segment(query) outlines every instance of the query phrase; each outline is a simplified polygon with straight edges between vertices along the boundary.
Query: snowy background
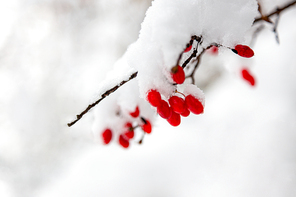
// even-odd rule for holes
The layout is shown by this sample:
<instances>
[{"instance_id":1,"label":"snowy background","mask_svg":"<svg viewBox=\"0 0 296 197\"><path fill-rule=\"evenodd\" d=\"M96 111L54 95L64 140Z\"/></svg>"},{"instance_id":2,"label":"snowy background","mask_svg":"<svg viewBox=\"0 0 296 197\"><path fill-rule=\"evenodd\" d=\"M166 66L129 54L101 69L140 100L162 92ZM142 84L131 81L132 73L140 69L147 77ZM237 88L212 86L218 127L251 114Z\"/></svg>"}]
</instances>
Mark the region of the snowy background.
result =
<instances>
[{"instance_id":1,"label":"snowy background","mask_svg":"<svg viewBox=\"0 0 296 197\"><path fill-rule=\"evenodd\" d=\"M296 40L296 6L281 14L278 30L281 45L277 45L269 24L258 36L254 45L255 57L248 61L232 58L233 54L225 51L218 56L216 61L205 57L205 64L201 64L200 73L207 74L206 65L215 64L211 73L217 73L206 78L200 86L204 90L206 98L205 114L182 119L180 127L174 128L161 119L157 119L151 135L146 136L142 145L133 144L127 151L115 143L105 146L95 143L91 131L94 118L92 113L87 115L73 127L69 128L65 125L88 105L96 93L107 72L112 69L113 64L125 51L128 45L137 39L141 23L151 2L142 0L12 0L0 2L1 17L0 48L0 196L11 197L96 196L144 196L168 196L172 197L187 196L228 196L259 196L291 197L296 195L296 60L295 52ZM255 88L248 85L234 70L238 62L248 64L257 81ZM263 0L262 5L265 12L270 11L276 5L282 5L289 0Z\"/></svg>"}]
</instances>

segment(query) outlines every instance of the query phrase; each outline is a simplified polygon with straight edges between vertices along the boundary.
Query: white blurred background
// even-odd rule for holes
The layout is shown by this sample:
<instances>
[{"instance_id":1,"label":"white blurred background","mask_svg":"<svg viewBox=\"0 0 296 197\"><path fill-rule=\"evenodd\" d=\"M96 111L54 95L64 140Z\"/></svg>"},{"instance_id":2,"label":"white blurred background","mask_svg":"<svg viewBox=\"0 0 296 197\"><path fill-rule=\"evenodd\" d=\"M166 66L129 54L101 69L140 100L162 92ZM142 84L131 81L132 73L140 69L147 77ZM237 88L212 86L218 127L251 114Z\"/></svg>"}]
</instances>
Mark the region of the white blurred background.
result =
<instances>
[{"instance_id":1,"label":"white blurred background","mask_svg":"<svg viewBox=\"0 0 296 197\"><path fill-rule=\"evenodd\" d=\"M127 151L115 143L105 146L94 143L91 128L94 120L92 112L87 115L73 127L69 128L65 125L88 105L95 95L100 83L113 64L125 51L128 45L136 40L146 10L151 4L151 0L12 0L0 2L0 136L0 196L7 197L89 197L106 196L177 197L181 196L192 197L198 196L207 197L267 196L284 197L296 196L296 34L296 6L292 7L281 15L278 28L280 46L276 42L271 25L265 25L266 29L259 34L253 47L256 55L250 60L234 59L232 53L225 52L214 58L205 57L198 74L204 77L196 84L204 90L206 97L205 114L184 119L179 127L174 128L161 119L157 121L150 136L146 136L142 145L133 144ZM258 81L254 89L248 85L235 71L238 63L248 65ZM262 1L264 11L269 12L274 6L285 4L288 0Z\"/></svg>"}]
</instances>

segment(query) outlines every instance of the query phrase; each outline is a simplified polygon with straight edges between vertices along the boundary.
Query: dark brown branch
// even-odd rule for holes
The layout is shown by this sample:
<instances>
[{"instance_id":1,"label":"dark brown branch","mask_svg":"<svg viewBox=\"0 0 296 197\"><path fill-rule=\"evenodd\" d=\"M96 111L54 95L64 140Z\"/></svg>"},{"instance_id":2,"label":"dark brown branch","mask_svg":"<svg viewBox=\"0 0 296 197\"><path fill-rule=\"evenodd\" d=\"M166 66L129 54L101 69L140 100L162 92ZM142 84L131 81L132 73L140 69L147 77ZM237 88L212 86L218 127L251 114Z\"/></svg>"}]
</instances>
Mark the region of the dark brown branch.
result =
<instances>
[{"instance_id":1,"label":"dark brown branch","mask_svg":"<svg viewBox=\"0 0 296 197\"><path fill-rule=\"evenodd\" d=\"M197 48L195 49L194 50L188 59L186 59L182 65L183 70L191 60L192 58L196 57L197 53Z\"/></svg>"},{"instance_id":2,"label":"dark brown branch","mask_svg":"<svg viewBox=\"0 0 296 197\"><path fill-rule=\"evenodd\" d=\"M192 84L196 84L195 83L194 75L196 71L200 64L200 60L202 55L203 55L206 50L207 49L203 49L197 57L196 60L197 61L190 75L186 76L186 78L191 78L192 82Z\"/></svg>"},{"instance_id":3,"label":"dark brown branch","mask_svg":"<svg viewBox=\"0 0 296 197\"><path fill-rule=\"evenodd\" d=\"M253 24L255 23L263 20L268 22L270 17L277 14L279 15L281 12L294 5L295 3L296 5L296 0L292 1L291 3L289 3L286 5L280 8L279 8L272 12L267 15L262 15L261 13L261 17L256 18L253 23Z\"/></svg>"},{"instance_id":4,"label":"dark brown branch","mask_svg":"<svg viewBox=\"0 0 296 197\"><path fill-rule=\"evenodd\" d=\"M68 126L69 127L70 127L76 123L78 121L91 109L101 102L104 98L108 96L112 93L116 91L116 90L127 82L131 80L137 76L138 72L136 72L132 74L129 78L129 79L121 81L119 84L108 90L104 93L102 94L100 99L99 99L93 103L89 105L88 106L86 109L79 114L77 115L75 120L67 124Z\"/></svg>"}]
</instances>

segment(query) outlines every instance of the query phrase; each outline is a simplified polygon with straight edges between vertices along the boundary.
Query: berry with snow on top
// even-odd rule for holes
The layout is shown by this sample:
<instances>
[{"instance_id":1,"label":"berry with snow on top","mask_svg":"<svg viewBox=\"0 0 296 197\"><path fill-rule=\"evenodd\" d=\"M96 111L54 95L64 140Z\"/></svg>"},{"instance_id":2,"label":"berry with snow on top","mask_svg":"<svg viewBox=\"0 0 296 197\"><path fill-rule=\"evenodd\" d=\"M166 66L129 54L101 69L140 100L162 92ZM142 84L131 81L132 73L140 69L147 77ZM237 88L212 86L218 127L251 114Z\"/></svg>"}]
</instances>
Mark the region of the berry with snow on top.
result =
<instances>
[{"instance_id":1,"label":"berry with snow on top","mask_svg":"<svg viewBox=\"0 0 296 197\"><path fill-rule=\"evenodd\" d=\"M185 102L187 106L189 111L195 114L199 114L203 113L204 108L202 104L199 100L199 99L195 97L192 95L187 95L185 98Z\"/></svg>"},{"instance_id":2,"label":"berry with snow on top","mask_svg":"<svg viewBox=\"0 0 296 197\"><path fill-rule=\"evenodd\" d=\"M179 114L180 114L184 111L186 107L184 99L180 98L182 97L175 96L171 96L168 101L169 101L169 103L173 111Z\"/></svg>"},{"instance_id":3,"label":"berry with snow on top","mask_svg":"<svg viewBox=\"0 0 296 197\"><path fill-rule=\"evenodd\" d=\"M157 90L153 89L152 89L148 91L147 95L147 99L150 104L155 107L157 107L160 103L161 99L161 95L160 94Z\"/></svg>"},{"instance_id":4,"label":"berry with snow on top","mask_svg":"<svg viewBox=\"0 0 296 197\"><path fill-rule=\"evenodd\" d=\"M139 116L140 110L139 112L139 107L137 106L134 112L131 112L130 114L133 118L137 118Z\"/></svg>"}]
</instances>

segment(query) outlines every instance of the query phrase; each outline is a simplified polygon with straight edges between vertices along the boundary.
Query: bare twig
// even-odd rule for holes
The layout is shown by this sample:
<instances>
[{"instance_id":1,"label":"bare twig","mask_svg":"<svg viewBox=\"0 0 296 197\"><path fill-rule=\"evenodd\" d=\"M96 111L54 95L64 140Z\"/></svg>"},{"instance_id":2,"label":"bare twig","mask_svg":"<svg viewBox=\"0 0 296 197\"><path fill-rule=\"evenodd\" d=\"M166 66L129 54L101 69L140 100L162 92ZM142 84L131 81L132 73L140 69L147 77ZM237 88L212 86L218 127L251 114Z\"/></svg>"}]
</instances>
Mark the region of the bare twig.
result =
<instances>
[{"instance_id":1,"label":"bare twig","mask_svg":"<svg viewBox=\"0 0 296 197\"><path fill-rule=\"evenodd\" d=\"M253 23L253 24L255 23L263 20L268 22L270 21L269 18L274 15L278 14L278 15L283 11L292 6L295 4L296 4L296 0L293 1L282 7L277 9L274 11L266 15L262 15L261 13L261 17L256 18Z\"/></svg>"},{"instance_id":2,"label":"bare twig","mask_svg":"<svg viewBox=\"0 0 296 197\"><path fill-rule=\"evenodd\" d=\"M278 14L277 13L277 17L274 24L273 32L275 33L275 37L278 44L279 44L279 38L277 30L278 25L279 21L279 19L280 15Z\"/></svg>"},{"instance_id":3,"label":"bare twig","mask_svg":"<svg viewBox=\"0 0 296 197\"><path fill-rule=\"evenodd\" d=\"M93 103L89 105L88 106L86 109L79 114L77 115L75 120L67 124L69 128L70 127L73 125L83 117L83 115L85 115L88 111L101 102L104 98L108 96L112 93L116 91L116 90L127 82L131 80L137 76L138 72L134 72L129 78L129 79L121 81L119 84L108 90L104 93L102 94L100 99L99 99Z\"/></svg>"},{"instance_id":4,"label":"bare twig","mask_svg":"<svg viewBox=\"0 0 296 197\"><path fill-rule=\"evenodd\" d=\"M195 81L194 76L196 71L200 64L200 60L202 56L206 50L207 49L203 49L197 57L196 60L197 61L190 75L186 76L186 78L191 78L192 82L192 84L195 84Z\"/></svg>"},{"instance_id":5,"label":"bare twig","mask_svg":"<svg viewBox=\"0 0 296 197\"><path fill-rule=\"evenodd\" d=\"M197 52L197 48L195 48L189 58L185 60L183 64L182 65L183 70L191 60L192 58L196 57L198 50Z\"/></svg>"}]
</instances>

